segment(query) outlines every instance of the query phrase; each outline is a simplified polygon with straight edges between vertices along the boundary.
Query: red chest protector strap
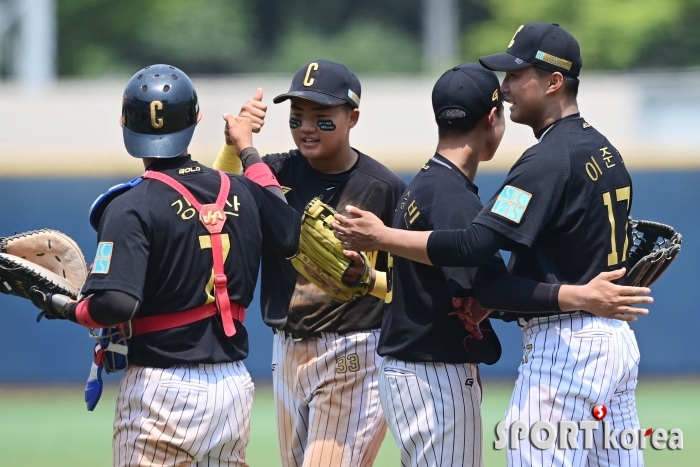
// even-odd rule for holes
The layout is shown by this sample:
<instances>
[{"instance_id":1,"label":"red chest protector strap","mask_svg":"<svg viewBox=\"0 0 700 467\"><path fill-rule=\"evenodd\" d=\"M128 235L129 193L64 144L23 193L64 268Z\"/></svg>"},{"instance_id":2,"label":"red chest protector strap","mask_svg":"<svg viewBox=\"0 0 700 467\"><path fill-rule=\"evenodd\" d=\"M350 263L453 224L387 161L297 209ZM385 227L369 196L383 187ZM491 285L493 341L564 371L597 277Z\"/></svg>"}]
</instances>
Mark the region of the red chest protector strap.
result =
<instances>
[{"instance_id":1,"label":"red chest protector strap","mask_svg":"<svg viewBox=\"0 0 700 467\"><path fill-rule=\"evenodd\" d=\"M224 269L224 259L221 233L226 220L224 209L230 188L230 179L222 172L218 170L221 180L221 187L215 204L207 204L203 205L197 201L189 190L173 178L159 172L147 171L142 177L146 179L154 179L164 183L172 188L185 198L199 214L199 219L208 231L211 239L213 261L215 306L221 314L225 334L229 337L233 336L236 332L233 319L243 322L245 312L245 308L238 304L230 301L227 288L227 279ZM188 310L149 317L133 319L133 325L137 334L176 327L191 323L208 317L214 314L213 303Z\"/></svg>"}]
</instances>

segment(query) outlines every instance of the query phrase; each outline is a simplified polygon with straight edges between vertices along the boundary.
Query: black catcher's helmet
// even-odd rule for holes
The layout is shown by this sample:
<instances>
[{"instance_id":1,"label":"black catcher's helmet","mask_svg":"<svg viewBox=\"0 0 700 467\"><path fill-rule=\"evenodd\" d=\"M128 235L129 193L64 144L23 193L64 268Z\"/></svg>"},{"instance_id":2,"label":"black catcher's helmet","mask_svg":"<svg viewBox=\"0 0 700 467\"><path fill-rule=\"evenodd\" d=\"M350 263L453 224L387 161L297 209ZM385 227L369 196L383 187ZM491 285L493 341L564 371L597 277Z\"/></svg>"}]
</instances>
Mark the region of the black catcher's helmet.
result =
<instances>
[{"instance_id":1,"label":"black catcher's helmet","mask_svg":"<svg viewBox=\"0 0 700 467\"><path fill-rule=\"evenodd\" d=\"M155 157L160 158L170 158L180 156L187 148L193 135L199 110L198 98L192 82L184 72L170 65L158 64L143 68L129 80L124 91L122 105L123 132L124 144L130 155L139 158Z\"/></svg>"}]
</instances>

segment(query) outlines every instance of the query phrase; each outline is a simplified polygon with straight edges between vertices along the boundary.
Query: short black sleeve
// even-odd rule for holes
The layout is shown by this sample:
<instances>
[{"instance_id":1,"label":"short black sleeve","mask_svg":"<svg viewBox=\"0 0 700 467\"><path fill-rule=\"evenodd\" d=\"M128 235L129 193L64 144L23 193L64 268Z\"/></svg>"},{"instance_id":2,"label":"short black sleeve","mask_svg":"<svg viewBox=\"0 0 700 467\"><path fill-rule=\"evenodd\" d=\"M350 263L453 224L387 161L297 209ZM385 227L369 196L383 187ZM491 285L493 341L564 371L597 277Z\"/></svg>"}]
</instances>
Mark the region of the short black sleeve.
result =
<instances>
[{"instance_id":1,"label":"short black sleeve","mask_svg":"<svg viewBox=\"0 0 700 467\"><path fill-rule=\"evenodd\" d=\"M146 276L149 252L149 237L146 228L147 223L144 218L146 214L137 210L132 203L126 202L126 197L118 197L109 204L100 222L98 233L98 247L93 267L83 288L84 294L99 290L114 290L124 292L143 302L143 292Z\"/></svg>"},{"instance_id":2,"label":"short black sleeve","mask_svg":"<svg viewBox=\"0 0 700 467\"><path fill-rule=\"evenodd\" d=\"M262 188L257 184L247 179L243 179L254 198L258 207L263 243L263 254L277 254L287 257L291 257L297 252L300 232L300 214L283 200L268 190Z\"/></svg>"},{"instance_id":3,"label":"short black sleeve","mask_svg":"<svg viewBox=\"0 0 700 467\"><path fill-rule=\"evenodd\" d=\"M548 151L544 152L538 151L537 145L527 151L513 166L500 190L489 202L474 221L498 232L518 243L530 247L558 209L566 189L569 173L569 160L564 150L559 154Z\"/></svg>"}]
</instances>

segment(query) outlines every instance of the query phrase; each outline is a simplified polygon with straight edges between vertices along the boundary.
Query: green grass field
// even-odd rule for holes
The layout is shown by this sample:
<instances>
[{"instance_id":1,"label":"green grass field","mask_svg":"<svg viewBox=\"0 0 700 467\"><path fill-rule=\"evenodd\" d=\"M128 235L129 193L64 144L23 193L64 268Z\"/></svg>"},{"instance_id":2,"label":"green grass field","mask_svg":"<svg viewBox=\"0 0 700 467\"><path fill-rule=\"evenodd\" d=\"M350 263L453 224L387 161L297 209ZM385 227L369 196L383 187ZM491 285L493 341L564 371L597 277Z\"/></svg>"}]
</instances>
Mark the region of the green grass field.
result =
<instances>
[{"instance_id":1,"label":"green grass field","mask_svg":"<svg viewBox=\"0 0 700 467\"><path fill-rule=\"evenodd\" d=\"M84 409L82 386L38 387L34 386L10 387L0 386L0 466L5 467L29 467L50 465L54 467L107 467L111 465L111 427L116 388L107 389L98 408L91 414ZM655 451L649 448L645 452L646 465L650 467L689 467L698 465L700 456L700 427L697 422L700 418L700 379L668 380L647 380L643 377L637 392L637 397L641 426L645 428L681 428L684 434L684 449L677 451ZM251 425L251 442L248 449L248 463L254 467L279 465L271 387L262 386L257 389ZM483 413L485 437L485 466L505 466L505 451L494 451L492 447L495 439L494 427L503 417L510 395L510 387L506 384L487 383L484 390ZM375 466L399 466L399 454L390 433L387 435Z\"/></svg>"}]
</instances>

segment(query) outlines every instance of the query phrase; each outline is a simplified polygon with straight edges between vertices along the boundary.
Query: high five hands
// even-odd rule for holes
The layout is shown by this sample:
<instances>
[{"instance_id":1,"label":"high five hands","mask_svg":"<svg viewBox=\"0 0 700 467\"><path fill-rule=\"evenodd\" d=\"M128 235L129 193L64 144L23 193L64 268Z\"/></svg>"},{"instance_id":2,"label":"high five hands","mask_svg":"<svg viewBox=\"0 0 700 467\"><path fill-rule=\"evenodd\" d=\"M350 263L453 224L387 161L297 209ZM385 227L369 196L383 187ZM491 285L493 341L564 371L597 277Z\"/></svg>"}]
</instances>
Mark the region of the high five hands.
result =
<instances>
[{"instance_id":1,"label":"high five hands","mask_svg":"<svg viewBox=\"0 0 700 467\"><path fill-rule=\"evenodd\" d=\"M223 114L222 116L226 123L224 133L226 144L235 148L237 153L244 149L253 145L252 138L252 133L258 133L264 124L264 120L266 115L267 105L262 101L263 97L263 88L257 88L253 98L249 100L242 106L238 116L234 116L228 113Z\"/></svg>"}]
</instances>

